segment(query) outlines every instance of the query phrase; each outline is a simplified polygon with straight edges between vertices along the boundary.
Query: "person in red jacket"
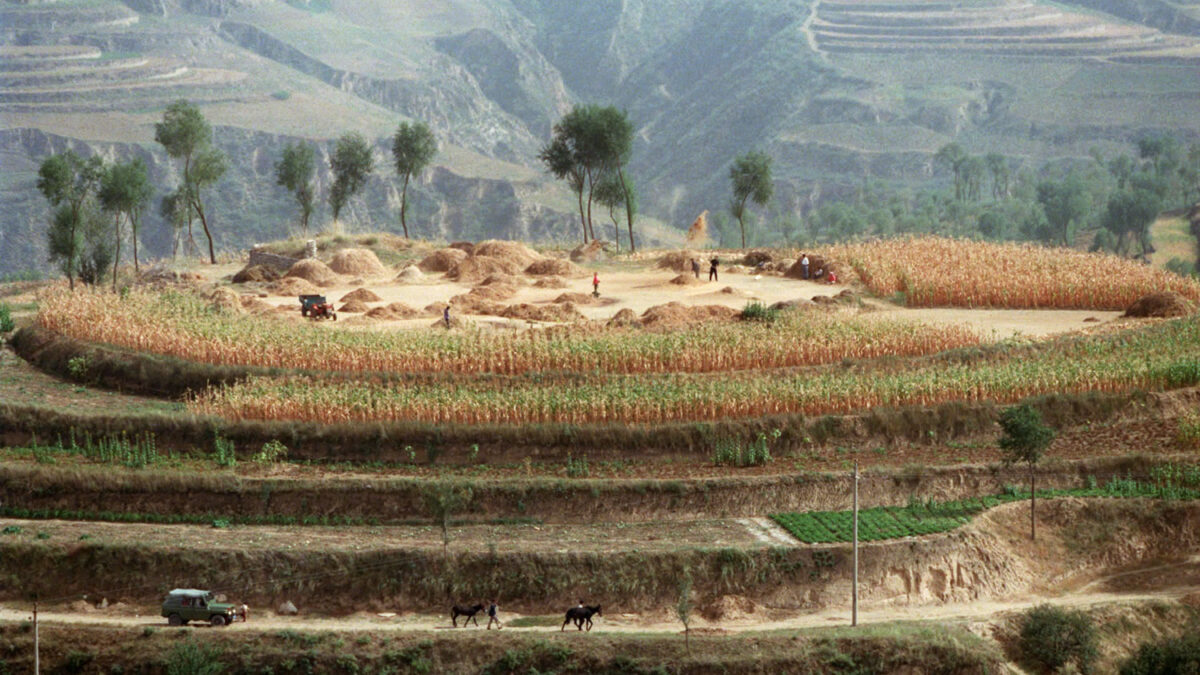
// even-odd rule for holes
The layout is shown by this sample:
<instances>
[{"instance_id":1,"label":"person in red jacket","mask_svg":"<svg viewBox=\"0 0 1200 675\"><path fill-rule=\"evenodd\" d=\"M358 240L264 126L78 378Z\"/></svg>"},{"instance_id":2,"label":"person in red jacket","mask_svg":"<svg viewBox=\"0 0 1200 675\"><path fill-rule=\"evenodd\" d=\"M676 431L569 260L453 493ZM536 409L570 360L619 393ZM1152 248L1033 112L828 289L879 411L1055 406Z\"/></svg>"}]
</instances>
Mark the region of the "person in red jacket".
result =
<instances>
[{"instance_id":1,"label":"person in red jacket","mask_svg":"<svg viewBox=\"0 0 1200 675\"><path fill-rule=\"evenodd\" d=\"M594 272L593 283L594 290L593 291L593 296L598 297L599 295L598 291L599 281L598 276L598 272Z\"/></svg>"}]
</instances>

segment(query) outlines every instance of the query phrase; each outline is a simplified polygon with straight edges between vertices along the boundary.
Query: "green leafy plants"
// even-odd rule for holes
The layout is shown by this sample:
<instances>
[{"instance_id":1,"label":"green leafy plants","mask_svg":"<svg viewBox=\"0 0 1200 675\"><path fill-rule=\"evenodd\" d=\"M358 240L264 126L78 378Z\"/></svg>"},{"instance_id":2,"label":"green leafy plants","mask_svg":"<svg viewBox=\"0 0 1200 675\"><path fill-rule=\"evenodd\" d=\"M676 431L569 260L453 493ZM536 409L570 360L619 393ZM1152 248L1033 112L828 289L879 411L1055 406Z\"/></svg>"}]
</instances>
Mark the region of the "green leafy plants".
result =
<instances>
[{"instance_id":1,"label":"green leafy plants","mask_svg":"<svg viewBox=\"0 0 1200 675\"><path fill-rule=\"evenodd\" d=\"M1200 672L1200 635L1195 632L1181 636L1143 644L1138 648L1137 652L1122 664L1120 670L1120 675L1173 675L1177 673L1193 673Z\"/></svg>"},{"instance_id":2,"label":"green leafy plants","mask_svg":"<svg viewBox=\"0 0 1200 675\"><path fill-rule=\"evenodd\" d=\"M275 463L286 459L288 450L286 446L281 442L277 440L271 440L263 445L260 451L253 456L253 461L257 463L264 464Z\"/></svg>"},{"instance_id":3,"label":"green leafy plants","mask_svg":"<svg viewBox=\"0 0 1200 675\"><path fill-rule=\"evenodd\" d=\"M218 434L214 436L214 449L213 460L220 466L226 468L231 468L235 467L237 462L235 448L235 444L231 441Z\"/></svg>"},{"instance_id":4,"label":"green leafy plants","mask_svg":"<svg viewBox=\"0 0 1200 675\"><path fill-rule=\"evenodd\" d=\"M9 306L5 303L0 303L0 333L7 333L13 331L15 327L15 324L11 316L11 311Z\"/></svg>"},{"instance_id":5,"label":"green leafy plants","mask_svg":"<svg viewBox=\"0 0 1200 675\"><path fill-rule=\"evenodd\" d=\"M782 433L779 429L775 429L769 434L759 433L754 441L745 444L738 439L722 438L715 441L712 458L713 464L719 466L734 466L741 467L767 465L772 459L770 449L771 443L779 438Z\"/></svg>"}]
</instances>

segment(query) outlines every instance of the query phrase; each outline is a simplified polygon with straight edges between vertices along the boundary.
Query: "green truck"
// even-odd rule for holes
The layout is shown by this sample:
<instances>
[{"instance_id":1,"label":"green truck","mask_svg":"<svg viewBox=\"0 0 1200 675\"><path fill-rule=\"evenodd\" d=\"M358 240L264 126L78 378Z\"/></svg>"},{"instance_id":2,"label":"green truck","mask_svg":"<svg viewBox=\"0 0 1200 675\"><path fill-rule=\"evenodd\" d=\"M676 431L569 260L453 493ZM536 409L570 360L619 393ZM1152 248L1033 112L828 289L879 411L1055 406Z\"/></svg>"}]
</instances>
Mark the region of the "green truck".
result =
<instances>
[{"instance_id":1,"label":"green truck","mask_svg":"<svg viewBox=\"0 0 1200 675\"><path fill-rule=\"evenodd\" d=\"M213 595L210 591L194 589L175 589L170 591L162 606L162 616L167 618L170 626L185 626L190 621L205 621L215 627L227 625L238 617L238 609L233 604L216 602Z\"/></svg>"}]
</instances>

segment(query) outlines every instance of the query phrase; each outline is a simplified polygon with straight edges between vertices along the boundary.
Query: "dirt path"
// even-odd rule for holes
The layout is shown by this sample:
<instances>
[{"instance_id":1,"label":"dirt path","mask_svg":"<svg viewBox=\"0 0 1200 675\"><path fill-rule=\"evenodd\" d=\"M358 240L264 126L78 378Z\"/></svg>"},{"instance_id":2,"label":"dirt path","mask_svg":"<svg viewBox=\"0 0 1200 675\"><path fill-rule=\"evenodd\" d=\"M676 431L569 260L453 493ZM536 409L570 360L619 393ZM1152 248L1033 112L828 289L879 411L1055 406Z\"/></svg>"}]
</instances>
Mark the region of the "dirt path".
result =
<instances>
[{"instance_id":1,"label":"dirt path","mask_svg":"<svg viewBox=\"0 0 1200 675\"><path fill-rule=\"evenodd\" d=\"M1197 589L1174 589L1156 592L1091 592L1054 596L1028 596L1006 600L977 601L936 605L894 605L860 610L858 620L860 625L907 621L992 623L1006 615L1046 603L1064 607L1079 608L1154 600L1174 601ZM425 614L360 613L345 617L293 617L257 612L251 607L249 622L233 624L228 630L378 631L415 632L453 629L445 617ZM778 618L752 616L729 621L706 621L700 617L693 618L693 629L712 634L806 629L849 625L850 619L849 607L837 607L814 612ZM39 610L39 621L55 624L127 626L167 626L154 608L142 608L144 615L131 608L118 607L112 610L72 611L68 608ZM624 614L597 617L594 631L600 633L651 633L672 634L681 632L680 623L667 619L666 611L652 615ZM524 632L557 632L562 627L557 616L526 617L506 612L502 610L501 618L508 624L538 623L532 626L510 626L506 629ZM28 621L31 617L30 609L9 605L0 607L0 622Z\"/></svg>"}]
</instances>

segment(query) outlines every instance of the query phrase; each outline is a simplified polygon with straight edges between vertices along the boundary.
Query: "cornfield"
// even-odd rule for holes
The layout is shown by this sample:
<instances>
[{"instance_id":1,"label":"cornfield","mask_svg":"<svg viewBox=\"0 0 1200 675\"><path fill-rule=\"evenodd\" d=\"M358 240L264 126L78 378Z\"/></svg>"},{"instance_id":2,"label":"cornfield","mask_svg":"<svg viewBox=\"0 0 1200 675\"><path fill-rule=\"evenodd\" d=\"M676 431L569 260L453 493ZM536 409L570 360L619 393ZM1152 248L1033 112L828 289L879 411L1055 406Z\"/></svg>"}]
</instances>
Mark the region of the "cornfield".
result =
<instances>
[{"instance_id":1,"label":"cornfield","mask_svg":"<svg viewBox=\"0 0 1200 675\"><path fill-rule=\"evenodd\" d=\"M1111 336L1062 339L1045 349L1014 349L973 365L945 363L886 373L865 373L829 370L785 374L759 371L710 374L656 374L637 376L598 373L588 376L538 374L515 383L473 379L421 385L392 385L373 382L328 382L306 377L256 378L199 394L187 404L196 413L244 420L415 421L437 424L619 423L647 424L757 417L776 414L842 414L877 406L933 405L954 401L991 401L1006 403L1045 393L1112 392L1184 386L1200 382L1200 320L1191 317Z\"/></svg>"},{"instance_id":2,"label":"cornfield","mask_svg":"<svg viewBox=\"0 0 1200 675\"><path fill-rule=\"evenodd\" d=\"M883 297L903 292L907 305L916 306L1122 310L1144 295L1160 291L1174 291L1193 301L1200 301L1200 282L1115 256L1025 244L1001 244L933 237L924 237L832 246L820 253L849 267L872 292Z\"/></svg>"},{"instance_id":3,"label":"cornfield","mask_svg":"<svg viewBox=\"0 0 1200 675\"><path fill-rule=\"evenodd\" d=\"M711 324L670 333L628 332L571 333L569 329L502 334L413 331L351 331L269 318L231 314L216 310L196 295L174 292L134 291L122 300L103 292L53 292L42 299L38 319L42 327L73 338L205 363L273 367L288 364L305 369L348 373L485 373L514 375L536 372L564 372L631 374L658 373L694 373L796 367L891 355L915 356L981 343L979 333L962 326L933 327L912 322L830 316L822 312L790 313L770 326L757 323Z\"/></svg>"}]
</instances>

